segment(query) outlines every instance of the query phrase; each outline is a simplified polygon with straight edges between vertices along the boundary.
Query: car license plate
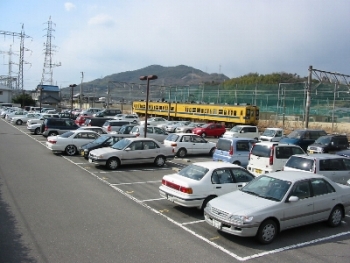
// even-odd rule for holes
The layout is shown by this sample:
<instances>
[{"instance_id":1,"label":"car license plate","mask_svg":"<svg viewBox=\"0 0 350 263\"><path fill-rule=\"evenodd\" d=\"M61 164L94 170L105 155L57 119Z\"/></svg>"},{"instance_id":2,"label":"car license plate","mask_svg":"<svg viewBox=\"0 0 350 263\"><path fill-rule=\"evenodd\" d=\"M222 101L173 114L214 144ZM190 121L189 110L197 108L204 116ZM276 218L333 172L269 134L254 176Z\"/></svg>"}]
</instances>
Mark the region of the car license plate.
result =
<instances>
[{"instance_id":1,"label":"car license plate","mask_svg":"<svg viewBox=\"0 0 350 263\"><path fill-rule=\"evenodd\" d=\"M259 169L255 169L255 172L261 174L262 172L263 171Z\"/></svg>"},{"instance_id":2,"label":"car license plate","mask_svg":"<svg viewBox=\"0 0 350 263\"><path fill-rule=\"evenodd\" d=\"M92 159L89 159L89 163L92 163L93 162Z\"/></svg>"},{"instance_id":3,"label":"car license plate","mask_svg":"<svg viewBox=\"0 0 350 263\"><path fill-rule=\"evenodd\" d=\"M315 152L310 150L309 149L309 153L312 154Z\"/></svg>"},{"instance_id":4,"label":"car license plate","mask_svg":"<svg viewBox=\"0 0 350 263\"><path fill-rule=\"evenodd\" d=\"M222 223L214 219L212 221L213 226L218 229L221 229L222 225Z\"/></svg>"},{"instance_id":5,"label":"car license plate","mask_svg":"<svg viewBox=\"0 0 350 263\"><path fill-rule=\"evenodd\" d=\"M168 195L167 198L169 201L174 202L174 197L170 195Z\"/></svg>"},{"instance_id":6,"label":"car license plate","mask_svg":"<svg viewBox=\"0 0 350 263\"><path fill-rule=\"evenodd\" d=\"M80 152L82 157L83 155L84 157L84 151L83 150Z\"/></svg>"}]
</instances>

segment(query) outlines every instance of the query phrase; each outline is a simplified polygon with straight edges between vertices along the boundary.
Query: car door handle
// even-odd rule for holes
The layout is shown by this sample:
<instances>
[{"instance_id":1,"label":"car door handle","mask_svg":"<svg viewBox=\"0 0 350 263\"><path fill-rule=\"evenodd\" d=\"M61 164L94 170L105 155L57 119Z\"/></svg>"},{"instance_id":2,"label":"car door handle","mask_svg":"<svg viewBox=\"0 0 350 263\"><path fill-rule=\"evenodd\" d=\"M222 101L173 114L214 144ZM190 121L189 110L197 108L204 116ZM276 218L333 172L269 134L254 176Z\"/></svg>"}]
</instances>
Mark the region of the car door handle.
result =
<instances>
[{"instance_id":1,"label":"car door handle","mask_svg":"<svg viewBox=\"0 0 350 263\"><path fill-rule=\"evenodd\" d=\"M243 187L243 185L238 185L238 187Z\"/></svg>"},{"instance_id":2,"label":"car door handle","mask_svg":"<svg viewBox=\"0 0 350 263\"><path fill-rule=\"evenodd\" d=\"M306 206L312 206L314 204L309 204Z\"/></svg>"},{"instance_id":3,"label":"car door handle","mask_svg":"<svg viewBox=\"0 0 350 263\"><path fill-rule=\"evenodd\" d=\"M219 186L217 187L215 188L217 189L221 189L223 187Z\"/></svg>"}]
</instances>

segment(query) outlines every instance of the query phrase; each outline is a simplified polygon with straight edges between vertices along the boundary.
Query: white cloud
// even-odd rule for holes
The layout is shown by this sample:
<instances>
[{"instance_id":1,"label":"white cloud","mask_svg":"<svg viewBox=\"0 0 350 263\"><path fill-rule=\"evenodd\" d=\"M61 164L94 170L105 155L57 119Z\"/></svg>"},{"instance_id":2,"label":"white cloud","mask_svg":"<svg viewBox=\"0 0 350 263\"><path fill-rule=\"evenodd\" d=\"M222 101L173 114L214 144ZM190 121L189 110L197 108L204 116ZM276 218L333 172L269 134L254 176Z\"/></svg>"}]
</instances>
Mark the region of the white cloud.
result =
<instances>
[{"instance_id":1,"label":"white cloud","mask_svg":"<svg viewBox=\"0 0 350 263\"><path fill-rule=\"evenodd\" d=\"M70 11L76 8L76 7L73 3L69 2L66 2L64 5L66 11Z\"/></svg>"}]
</instances>

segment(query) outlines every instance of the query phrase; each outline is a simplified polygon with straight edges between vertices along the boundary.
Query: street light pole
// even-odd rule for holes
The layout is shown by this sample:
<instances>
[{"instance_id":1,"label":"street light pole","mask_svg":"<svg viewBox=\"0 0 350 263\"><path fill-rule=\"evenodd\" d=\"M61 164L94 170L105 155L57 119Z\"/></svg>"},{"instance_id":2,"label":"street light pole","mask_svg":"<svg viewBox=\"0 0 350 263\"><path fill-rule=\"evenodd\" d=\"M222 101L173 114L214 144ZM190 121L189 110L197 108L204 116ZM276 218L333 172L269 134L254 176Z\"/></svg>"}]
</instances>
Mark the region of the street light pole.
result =
<instances>
[{"instance_id":1,"label":"street light pole","mask_svg":"<svg viewBox=\"0 0 350 263\"><path fill-rule=\"evenodd\" d=\"M71 88L71 113L70 111L71 114L69 115L72 115L73 107L73 101L74 87L78 86L76 84L72 84L68 86Z\"/></svg>"},{"instance_id":2,"label":"street light pole","mask_svg":"<svg viewBox=\"0 0 350 263\"><path fill-rule=\"evenodd\" d=\"M147 126L148 110L149 94L149 82L150 80L154 80L158 78L156 75L150 75L148 76L142 76L141 75L140 80L147 80L147 84L146 101L145 118L144 136L146 139L147 135Z\"/></svg>"}]
</instances>

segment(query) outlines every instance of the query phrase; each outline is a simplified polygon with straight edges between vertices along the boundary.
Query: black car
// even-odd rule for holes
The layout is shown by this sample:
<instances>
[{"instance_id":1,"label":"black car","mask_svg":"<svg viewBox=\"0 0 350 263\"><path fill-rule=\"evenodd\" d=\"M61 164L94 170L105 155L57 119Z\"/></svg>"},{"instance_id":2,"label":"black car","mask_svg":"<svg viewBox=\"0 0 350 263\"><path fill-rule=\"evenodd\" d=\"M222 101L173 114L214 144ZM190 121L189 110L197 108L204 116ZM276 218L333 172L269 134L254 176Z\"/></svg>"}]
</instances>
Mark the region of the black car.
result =
<instances>
[{"instance_id":1,"label":"black car","mask_svg":"<svg viewBox=\"0 0 350 263\"><path fill-rule=\"evenodd\" d=\"M308 146L307 151L309 153L334 153L339 151L348 149L349 145L348 139L346 135L336 134L332 134L334 135L327 135L319 137L314 143Z\"/></svg>"},{"instance_id":2,"label":"black car","mask_svg":"<svg viewBox=\"0 0 350 263\"><path fill-rule=\"evenodd\" d=\"M121 127L118 132L118 134L130 134L130 133L134 126L136 126L136 124L128 124L121 126Z\"/></svg>"},{"instance_id":3,"label":"black car","mask_svg":"<svg viewBox=\"0 0 350 263\"><path fill-rule=\"evenodd\" d=\"M66 131L75 130L79 128L79 126L75 124L74 120L66 118L49 118L45 119L41 126L40 130L43 136L46 137L50 136L54 136L65 133Z\"/></svg>"},{"instance_id":4,"label":"black car","mask_svg":"<svg viewBox=\"0 0 350 263\"><path fill-rule=\"evenodd\" d=\"M89 153L92 150L104 147L109 147L111 146L120 140L125 138L136 137L135 135L121 134L102 134L100 137L93 141L80 147L79 151L80 155L84 157L86 159L88 159Z\"/></svg>"}]
</instances>

